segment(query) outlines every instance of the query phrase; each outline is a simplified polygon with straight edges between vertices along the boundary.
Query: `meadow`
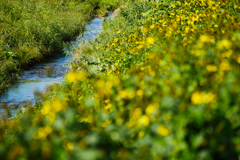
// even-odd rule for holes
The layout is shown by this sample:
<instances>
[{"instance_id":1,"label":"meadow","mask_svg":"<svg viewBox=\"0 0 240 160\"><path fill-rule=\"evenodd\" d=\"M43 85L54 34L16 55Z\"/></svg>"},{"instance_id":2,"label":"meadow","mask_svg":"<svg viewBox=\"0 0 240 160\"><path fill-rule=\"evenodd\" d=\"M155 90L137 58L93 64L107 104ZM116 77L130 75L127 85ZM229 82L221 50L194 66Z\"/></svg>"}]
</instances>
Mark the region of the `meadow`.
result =
<instances>
[{"instance_id":1,"label":"meadow","mask_svg":"<svg viewBox=\"0 0 240 160\"><path fill-rule=\"evenodd\" d=\"M20 111L18 116L13 120L3 120L0 127L0 156L6 159L70 159L109 160L114 159L127 160L153 160L178 159L183 160L202 159L206 160L223 159L239 159L240 151L240 118L240 46L240 6L239 0L182 0L176 1L166 0L160 1L156 0L151 2L139 1L129 1L124 3L115 19L104 22L104 29L96 40L76 48L74 58L71 63L73 69L66 74L64 83L50 86L47 91L38 97L39 103L29 107L24 111Z\"/></svg>"},{"instance_id":2,"label":"meadow","mask_svg":"<svg viewBox=\"0 0 240 160\"><path fill-rule=\"evenodd\" d=\"M0 95L17 79L19 71L22 69L26 69L39 62L44 62L47 57L52 56L58 56L63 54L63 48L66 43L74 39L78 35L82 33L87 22L95 15L103 16L117 8L120 5L121 1L100 0L41 0L38 1L34 0L24 0L20 1L16 0L1 0L0 5L0 65Z\"/></svg>"}]
</instances>

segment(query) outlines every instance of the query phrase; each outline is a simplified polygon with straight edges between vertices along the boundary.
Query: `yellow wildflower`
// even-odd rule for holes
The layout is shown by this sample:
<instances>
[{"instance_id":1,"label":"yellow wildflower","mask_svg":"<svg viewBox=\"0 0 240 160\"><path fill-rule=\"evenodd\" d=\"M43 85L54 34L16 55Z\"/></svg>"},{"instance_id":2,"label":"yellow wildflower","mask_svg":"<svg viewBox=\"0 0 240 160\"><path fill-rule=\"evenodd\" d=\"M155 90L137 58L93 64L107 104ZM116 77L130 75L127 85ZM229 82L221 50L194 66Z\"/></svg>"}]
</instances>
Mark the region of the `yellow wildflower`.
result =
<instances>
[{"instance_id":1,"label":"yellow wildflower","mask_svg":"<svg viewBox=\"0 0 240 160\"><path fill-rule=\"evenodd\" d=\"M130 115L131 118L138 118L142 113L142 112L141 108L135 108L137 109L133 109L135 110L131 112Z\"/></svg>"},{"instance_id":2,"label":"yellow wildflower","mask_svg":"<svg viewBox=\"0 0 240 160\"><path fill-rule=\"evenodd\" d=\"M205 103L212 103L216 102L216 95L210 92L209 93L199 92L197 91L193 93L191 97L191 100L193 104L198 105Z\"/></svg>"},{"instance_id":3,"label":"yellow wildflower","mask_svg":"<svg viewBox=\"0 0 240 160\"><path fill-rule=\"evenodd\" d=\"M131 99L135 97L135 92L130 90L123 90L119 92L119 96L124 99Z\"/></svg>"},{"instance_id":4,"label":"yellow wildflower","mask_svg":"<svg viewBox=\"0 0 240 160\"><path fill-rule=\"evenodd\" d=\"M203 102L206 103L211 103L216 101L216 95L210 92L203 95Z\"/></svg>"},{"instance_id":5,"label":"yellow wildflower","mask_svg":"<svg viewBox=\"0 0 240 160\"><path fill-rule=\"evenodd\" d=\"M154 29L155 27L155 25L153 23L150 27L150 29Z\"/></svg>"},{"instance_id":6,"label":"yellow wildflower","mask_svg":"<svg viewBox=\"0 0 240 160\"><path fill-rule=\"evenodd\" d=\"M173 4L172 3L171 7L174 8L177 6Z\"/></svg>"},{"instance_id":7,"label":"yellow wildflower","mask_svg":"<svg viewBox=\"0 0 240 160\"><path fill-rule=\"evenodd\" d=\"M220 68L221 70L226 71L230 70L230 66L228 62L229 61L223 61L222 63L221 61Z\"/></svg>"},{"instance_id":8,"label":"yellow wildflower","mask_svg":"<svg viewBox=\"0 0 240 160\"><path fill-rule=\"evenodd\" d=\"M150 115L155 112L158 108L158 104L156 103L148 105L145 111L147 115Z\"/></svg>"},{"instance_id":9,"label":"yellow wildflower","mask_svg":"<svg viewBox=\"0 0 240 160\"><path fill-rule=\"evenodd\" d=\"M197 105L202 104L202 98L200 92L194 92L191 97L191 99L192 103Z\"/></svg>"},{"instance_id":10,"label":"yellow wildflower","mask_svg":"<svg viewBox=\"0 0 240 160\"><path fill-rule=\"evenodd\" d=\"M159 125L157 129L157 133L161 135L162 136L166 136L170 134L170 130L164 125Z\"/></svg>"},{"instance_id":11,"label":"yellow wildflower","mask_svg":"<svg viewBox=\"0 0 240 160\"><path fill-rule=\"evenodd\" d=\"M148 29L144 27L142 30L142 33L147 33L148 31Z\"/></svg>"},{"instance_id":12,"label":"yellow wildflower","mask_svg":"<svg viewBox=\"0 0 240 160\"><path fill-rule=\"evenodd\" d=\"M51 107L50 103L45 103L42 109L41 110L42 114L45 115L46 115L51 111Z\"/></svg>"},{"instance_id":13,"label":"yellow wildflower","mask_svg":"<svg viewBox=\"0 0 240 160\"><path fill-rule=\"evenodd\" d=\"M52 102L52 107L54 111L58 112L62 110L63 109L63 105L59 99L57 99Z\"/></svg>"},{"instance_id":14,"label":"yellow wildflower","mask_svg":"<svg viewBox=\"0 0 240 160\"><path fill-rule=\"evenodd\" d=\"M66 76L65 78L67 79L65 80L71 83L71 82L75 82L79 79L77 78L78 76L76 72L69 72Z\"/></svg>"},{"instance_id":15,"label":"yellow wildflower","mask_svg":"<svg viewBox=\"0 0 240 160\"><path fill-rule=\"evenodd\" d=\"M146 115L144 115L140 117L138 121L138 124L141 126L148 126L150 121L149 117Z\"/></svg>"},{"instance_id":16,"label":"yellow wildflower","mask_svg":"<svg viewBox=\"0 0 240 160\"><path fill-rule=\"evenodd\" d=\"M150 44L154 44L156 40L154 37L148 37L147 39L147 43Z\"/></svg>"},{"instance_id":17,"label":"yellow wildflower","mask_svg":"<svg viewBox=\"0 0 240 160\"><path fill-rule=\"evenodd\" d=\"M74 144L70 142L67 144L67 149L70 150L72 150L74 148Z\"/></svg>"},{"instance_id":18,"label":"yellow wildflower","mask_svg":"<svg viewBox=\"0 0 240 160\"><path fill-rule=\"evenodd\" d=\"M143 90L139 89L136 94L141 97L143 94Z\"/></svg>"},{"instance_id":19,"label":"yellow wildflower","mask_svg":"<svg viewBox=\"0 0 240 160\"><path fill-rule=\"evenodd\" d=\"M206 66L207 71L212 72L216 72L217 71L217 67L214 65L207 65L207 68Z\"/></svg>"},{"instance_id":20,"label":"yellow wildflower","mask_svg":"<svg viewBox=\"0 0 240 160\"><path fill-rule=\"evenodd\" d=\"M240 65L240 56L238 56L237 58L236 56L236 60Z\"/></svg>"},{"instance_id":21,"label":"yellow wildflower","mask_svg":"<svg viewBox=\"0 0 240 160\"><path fill-rule=\"evenodd\" d=\"M232 54L233 53L232 50L228 50L228 51L223 53L222 56L222 57L227 58L229 58Z\"/></svg>"},{"instance_id":22,"label":"yellow wildflower","mask_svg":"<svg viewBox=\"0 0 240 160\"><path fill-rule=\"evenodd\" d=\"M210 36L206 35L201 35L200 38L200 42L204 43L205 42L209 42L210 38Z\"/></svg>"},{"instance_id":23,"label":"yellow wildflower","mask_svg":"<svg viewBox=\"0 0 240 160\"><path fill-rule=\"evenodd\" d=\"M219 44L217 44L219 48L225 47L223 48L229 49L230 48L232 44L231 41L224 39L226 40L221 40L221 41L217 43Z\"/></svg>"},{"instance_id":24,"label":"yellow wildflower","mask_svg":"<svg viewBox=\"0 0 240 160\"><path fill-rule=\"evenodd\" d=\"M177 1L177 5L181 5L181 2L179 1Z\"/></svg>"}]
</instances>

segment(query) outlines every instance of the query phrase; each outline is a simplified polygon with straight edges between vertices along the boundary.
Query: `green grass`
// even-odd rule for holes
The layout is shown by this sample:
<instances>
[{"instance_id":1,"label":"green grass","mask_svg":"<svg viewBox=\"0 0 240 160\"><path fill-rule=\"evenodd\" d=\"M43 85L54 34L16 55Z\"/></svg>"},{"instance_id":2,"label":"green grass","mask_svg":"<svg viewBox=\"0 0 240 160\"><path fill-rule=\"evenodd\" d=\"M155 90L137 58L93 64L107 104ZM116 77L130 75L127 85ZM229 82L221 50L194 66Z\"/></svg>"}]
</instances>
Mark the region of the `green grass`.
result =
<instances>
[{"instance_id":1,"label":"green grass","mask_svg":"<svg viewBox=\"0 0 240 160\"><path fill-rule=\"evenodd\" d=\"M85 25L93 14L105 14L109 11L111 11L117 7L121 1L94 0L90 1L65 0L61 1L49 0L42 0L38 1L32 0L25 0L21 1L13 0L2 0L0 3L0 62L2 64L0 68L2 72L0 74L0 94L9 86L11 81L17 76L19 69L29 68L32 65L38 62L43 61L46 56L55 56L63 53L63 47L65 43L73 39L75 36L83 31ZM11 52L11 57L7 54Z\"/></svg>"}]
</instances>

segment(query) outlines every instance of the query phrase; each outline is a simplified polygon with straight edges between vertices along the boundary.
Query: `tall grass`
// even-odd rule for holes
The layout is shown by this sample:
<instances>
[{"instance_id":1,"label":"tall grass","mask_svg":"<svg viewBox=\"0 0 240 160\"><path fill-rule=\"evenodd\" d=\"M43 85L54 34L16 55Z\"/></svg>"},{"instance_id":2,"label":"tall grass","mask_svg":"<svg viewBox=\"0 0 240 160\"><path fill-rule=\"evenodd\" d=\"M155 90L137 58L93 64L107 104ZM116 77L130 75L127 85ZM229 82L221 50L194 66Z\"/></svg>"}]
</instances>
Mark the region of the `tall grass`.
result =
<instances>
[{"instance_id":1,"label":"tall grass","mask_svg":"<svg viewBox=\"0 0 240 160\"><path fill-rule=\"evenodd\" d=\"M93 14L105 13L109 10L115 9L118 5L120 1L92 0L89 1L85 0L24 0L20 1L16 0L0 0L0 64L2 64L0 67L1 72L0 73L0 94L8 85L12 77L16 77L17 71L21 68L26 68L37 62L44 60L44 57L62 54L62 48L65 42L72 40L76 34L78 34L83 31L84 26ZM11 56L7 56L9 52L11 52ZM9 67L12 69L9 71Z\"/></svg>"}]
</instances>

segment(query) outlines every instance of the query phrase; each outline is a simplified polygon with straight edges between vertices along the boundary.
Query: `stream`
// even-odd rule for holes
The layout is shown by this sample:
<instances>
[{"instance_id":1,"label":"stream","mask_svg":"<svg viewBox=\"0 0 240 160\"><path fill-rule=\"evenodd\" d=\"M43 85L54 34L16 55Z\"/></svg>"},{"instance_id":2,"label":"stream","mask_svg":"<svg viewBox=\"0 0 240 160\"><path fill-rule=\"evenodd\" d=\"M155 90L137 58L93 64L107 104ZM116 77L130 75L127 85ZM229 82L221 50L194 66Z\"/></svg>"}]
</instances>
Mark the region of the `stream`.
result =
<instances>
[{"instance_id":1,"label":"stream","mask_svg":"<svg viewBox=\"0 0 240 160\"><path fill-rule=\"evenodd\" d=\"M20 72L20 77L17 81L16 84L12 85L10 89L6 93L0 97L0 114L2 115L6 114L4 107L5 105L10 110L12 116L18 111L19 106L24 109L24 107L30 104L34 104L36 101L34 96L36 92L41 92L45 91L48 86L55 83L61 83L63 80L66 73L69 67L69 63L73 56L64 56L66 57L58 57L50 58L47 62L35 65L31 69ZM70 55L72 50L82 43L86 43L90 39L95 39L101 31L102 27L102 22L105 18L96 18L91 20L89 24L85 26L85 32L74 41L68 44L68 46L64 48L64 53L70 52ZM113 13L110 13L107 18L111 17Z\"/></svg>"}]
</instances>

